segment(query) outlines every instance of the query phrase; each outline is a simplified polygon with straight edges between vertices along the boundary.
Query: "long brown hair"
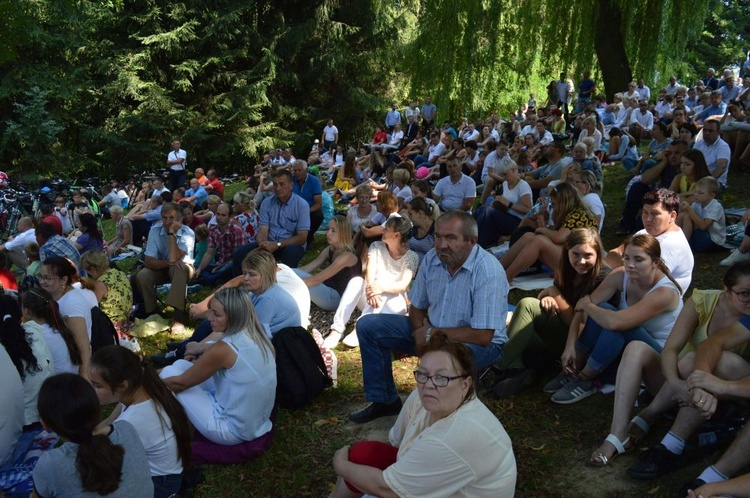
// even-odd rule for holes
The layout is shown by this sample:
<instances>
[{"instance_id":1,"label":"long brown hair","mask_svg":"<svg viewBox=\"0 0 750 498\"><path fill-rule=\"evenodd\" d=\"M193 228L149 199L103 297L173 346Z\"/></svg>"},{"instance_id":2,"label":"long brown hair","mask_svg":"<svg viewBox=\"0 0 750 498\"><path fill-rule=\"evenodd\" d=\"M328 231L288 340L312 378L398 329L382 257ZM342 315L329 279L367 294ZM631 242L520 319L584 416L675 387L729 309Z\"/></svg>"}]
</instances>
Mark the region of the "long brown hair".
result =
<instances>
[{"instance_id":1,"label":"long brown hair","mask_svg":"<svg viewBox=\"0 0 750 498\"><path fill-rule=\"evenodd\" d=\"M60 315L59 306L49 292L39 287L33 287L20 294L21 304L22 308L27 310L31 316L44 320L53 331L61 335L65 343L72 364L76 365L80 365L81 361L80 351L72 333L65 321Z\"/></svg>"},{"instance_id":2,"label":"long brown hair","mask_svg":"<svg viewBox=\"0 0 750 498\"><path fill-rule=\"evenodd\" d=\"M550 194L554 201L553 219L555 230L559 230L562 226L565 220L570 213L574 211L581 211L588 215L590 220L596 220L595 216L585 204L579 191L573 186L565 182L556 185Z\"/></svg>"},{"instance_id":3,"label":"long brown hair","mask_svg":"<svg viewBox=\"0 0 750 498\"><path fill-rule=\"evenodd\" d=\"M593 291L598 278L602 270L602 263L604 256L604 247L598 232L591 228L578 228L571 231L563 245L563 255L560 260L555 276L554 285L560 292L565 301L571 305L575 305L579 299ZM571 265L568 254L571 249L578 245L587 245L593 247L597 255L597 260L593 268L586 275L580 275Z\"/></svg>"},{"instance_id":4,"label":"long brown hair","mask_svg":"<svg viewBox=\"0 0 750 498\"><path fill-rule=\"evenodd\" d=\"M675 284L681 295L683 291L681 287L672 276L669 269L666 265L661 257L661 247L659 241L654 237L648 234L642 234L630 237L624 241L624 250L626 250L629 245L632 245L640 248L653 260L657 263L657 268L668 277L671 282Z\"/></svg>"}]
</instances>

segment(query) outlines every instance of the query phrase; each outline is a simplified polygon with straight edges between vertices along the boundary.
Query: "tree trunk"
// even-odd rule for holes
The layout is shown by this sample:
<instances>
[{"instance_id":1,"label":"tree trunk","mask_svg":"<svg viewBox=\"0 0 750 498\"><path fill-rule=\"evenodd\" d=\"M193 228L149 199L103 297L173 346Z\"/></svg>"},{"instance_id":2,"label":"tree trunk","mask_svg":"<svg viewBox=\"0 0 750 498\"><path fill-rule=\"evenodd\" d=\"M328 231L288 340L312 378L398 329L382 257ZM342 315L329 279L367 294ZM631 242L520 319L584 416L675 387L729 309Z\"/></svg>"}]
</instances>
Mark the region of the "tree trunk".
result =
<instances>
[{"instance_id":1,"label":"tree trunk","mask_svg":"<svg viewBox=\"0 0 750 498\"><path fill-rule=\"evenodd\" d=\"M622 23L622 16L616 0L598 0L598 17L596 21L595 38L595 47L608 103L611 102L615 93L626 91L628 83L632 80L632 74L625 50L624 41L621 29Z\"/></svg>"}]
</instances>

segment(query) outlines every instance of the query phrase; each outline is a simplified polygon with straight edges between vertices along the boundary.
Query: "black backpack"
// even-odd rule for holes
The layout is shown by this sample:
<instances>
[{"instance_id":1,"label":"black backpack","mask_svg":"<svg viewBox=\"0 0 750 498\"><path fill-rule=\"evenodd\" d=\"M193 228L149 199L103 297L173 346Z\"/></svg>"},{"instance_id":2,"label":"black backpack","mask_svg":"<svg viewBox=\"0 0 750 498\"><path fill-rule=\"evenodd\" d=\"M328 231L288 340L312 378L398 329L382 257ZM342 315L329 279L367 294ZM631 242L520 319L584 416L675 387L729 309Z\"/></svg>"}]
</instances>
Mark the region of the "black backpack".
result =
<instances>
[{"instance_id":1,"label":"black backpack","mask_svg":"<svg viewBox=\"0 0 750 498\"><path fill-rule=\"evenodd\" d=\"M328 377L326 367L318 347L311 335L303 327L289 327L281 330L274 335L272 341L276 355L277 380L276 403L283 408L292 409L299 409L311 402L319 393L332 384L332 380Z\"/></svg>"},{"instance_id":2,"label":"black backpack","mask_svg":"<svg viewBox=\"0 0 750 498\"><path fill-rule=\"evenodd\" d=\"M119 340L117 332L109 317L97 306L91 308L91 341L92 353L105 346L114 345L119 345Z\"/></svg>"}]
</instances>

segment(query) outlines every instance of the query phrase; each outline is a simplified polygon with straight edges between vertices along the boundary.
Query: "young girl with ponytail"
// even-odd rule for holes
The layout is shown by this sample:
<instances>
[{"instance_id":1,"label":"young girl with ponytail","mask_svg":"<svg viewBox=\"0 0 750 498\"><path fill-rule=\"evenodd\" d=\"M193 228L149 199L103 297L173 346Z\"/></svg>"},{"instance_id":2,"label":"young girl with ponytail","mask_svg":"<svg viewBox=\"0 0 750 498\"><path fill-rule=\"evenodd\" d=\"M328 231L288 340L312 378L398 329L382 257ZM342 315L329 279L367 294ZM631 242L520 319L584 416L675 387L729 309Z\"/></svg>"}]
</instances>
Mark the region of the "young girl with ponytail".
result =
<instances>
[{"instance_id":1,"label":"young girl with ponytail","mask_svg":"<svg viewBox=\"0 0 750 498\"><path fill-rule=\"evenodd\" d=\"M123 420L133 424L144 447L154 488L154 498L166 498L179 491L182 483L182 469L190 463L190 426L183 407L161 380L148 359L143 362L136 354L126 348L106 345L91 357L90 379L101 404L118 403L110 416L99 425L105 427L115 420Z\"/></svg>"},{"instance_id":2,"label":"young girl with ponytail","mask_svg":"<svg viewBox=\"0 0 750 498\"><path fill-rule=\"evenodd\" d=\"M43 425L60 436L63 442L61 446L43 453L37 462L33 472L34 490L30 497L57 497L104 496L116 498L151 498L153 494L153 485L151 481L142 477L148 473L148 465L142 443L132 425L122 420L95 432L100 420L100 404L94 389L88 381L76 374L64 373L47 378L39 391L38 409Z\"/></svg>"}]
</instances>

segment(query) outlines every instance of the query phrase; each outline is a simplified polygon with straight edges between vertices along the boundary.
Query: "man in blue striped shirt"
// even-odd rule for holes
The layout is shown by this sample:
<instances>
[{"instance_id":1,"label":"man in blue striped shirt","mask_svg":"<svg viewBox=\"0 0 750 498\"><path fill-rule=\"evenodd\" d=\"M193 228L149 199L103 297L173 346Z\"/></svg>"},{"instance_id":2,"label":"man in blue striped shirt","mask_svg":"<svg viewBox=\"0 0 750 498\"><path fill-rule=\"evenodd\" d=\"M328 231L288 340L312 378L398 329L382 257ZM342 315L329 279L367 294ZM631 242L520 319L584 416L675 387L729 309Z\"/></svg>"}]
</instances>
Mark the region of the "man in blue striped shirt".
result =
<instances>
[{"instance_id":1,"label":"man in blue striped shirt","mask_svg":"<svg viewBox=\"0 0 750 498\"><path fill-rule=\"evenodd\" d=\"M508 285L504 270L495 257L477 245L477 225L472 216L462 211L450 211L443 214L435 224L435 246L425 256L410 292L411 306L408 316L381 314L363 316L357 323L366 399L372 404L350 415L350 421L362 423L400 412L401 404L393 379L391 363L391 349L413 355L439 330L451 339L464 343L473 353L478 370L487 367L500 359L507 334L505 325L508 306Z\"/></svg>"}]
</instances>

